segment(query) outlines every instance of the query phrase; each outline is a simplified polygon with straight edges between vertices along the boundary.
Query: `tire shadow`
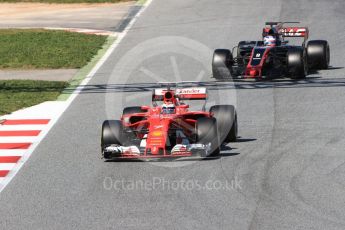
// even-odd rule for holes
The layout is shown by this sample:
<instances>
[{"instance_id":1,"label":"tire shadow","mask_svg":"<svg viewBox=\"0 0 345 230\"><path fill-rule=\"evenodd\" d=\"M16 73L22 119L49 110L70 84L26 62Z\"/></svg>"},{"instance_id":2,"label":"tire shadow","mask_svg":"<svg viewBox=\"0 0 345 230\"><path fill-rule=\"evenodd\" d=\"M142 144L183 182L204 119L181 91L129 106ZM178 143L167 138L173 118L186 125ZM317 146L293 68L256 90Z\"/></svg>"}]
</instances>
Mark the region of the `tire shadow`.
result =
<instances>
[{"instance_id":1,"label":"tire shadow","mask_svg":"<svg viewBox=\"0 0 345 230\"><path fill-rule=\"evenodd\" d=\"M220 147L220 155L218 156L212 156L201 158L203 157L193 157L173 158L157 158L151 159L153 158L148 158L134 159L136 158L130 159L113 159L105 160L105 162L167 162L188 161L196 161L215 160L219 159L223 157L231 157L236 156L240 154L239 152L232 152L230 151L235 150L238 148L233 148L225 144ZM238 143L255 141L258 139L250 138L238 138L236 142Z\"/></svg>"}]
</instances>

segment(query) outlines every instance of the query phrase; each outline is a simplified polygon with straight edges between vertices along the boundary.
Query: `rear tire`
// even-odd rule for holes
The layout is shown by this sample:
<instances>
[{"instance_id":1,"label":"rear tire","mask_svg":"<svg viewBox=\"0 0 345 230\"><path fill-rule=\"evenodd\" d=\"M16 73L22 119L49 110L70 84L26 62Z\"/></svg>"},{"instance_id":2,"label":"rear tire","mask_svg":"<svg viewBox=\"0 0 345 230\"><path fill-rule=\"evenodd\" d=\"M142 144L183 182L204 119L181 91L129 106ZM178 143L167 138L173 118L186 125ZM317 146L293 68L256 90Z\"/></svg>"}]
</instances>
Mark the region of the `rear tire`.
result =
<instances>
[{"instance_id":1,"label":"rear tire","mask_svg":"<svg viewBox=\"0 0 345 230\"><path fill-rule=\"evenodd\" d=\"M288 70L289 74L292 79L302 79L306 77L308 73L308 65L306 52L304 52L304 49L292 49L288 51L287 56Z\"/></svg>"},{"instance_id":2,"label":"rear tire","mask_svg":"<svg viewBox=\"0 0 345 230\"><path fill-rule=\"evenodd\" d=\"M330 50L328 42L325 40L313 40L308 42L307 46L308 64L311 69L316 69L314 70L323 69L327 69L329 65L330 59Z\"/></svg>"},{"instance_id":3,"label":"rear tire","mask_svg":"<svg viewBox=\"0 0 345 230\"><path fill-rule=\"evenodd\" d=\"M242 57L249 54L250 55L252 51L252 50L255 46L257 43L257 41L240 41L238 44L237 55L238 57Z\"/></svg>"},{"instance_id":4,"label":"rear tire","mask_svg":"<svg viewBox=\"0 0 345 230\"><path fill-rule=\"evenodd\" d=\"M213 77L217 79L218 80L226 79L231 77L232 71L233 57L231 51L226 49L216 49L214 52L213 56L212 65L212 69Z\"/></svg>"},{"instance_id":5,"label":"rear tire","mask_svg":"<svg viewBox=\"0 0 345 230\"><path fill-rule=\"evenodd\" d=\"M225 143L231 142L235 142L237 139L238 129L237 120L237 116L235 108L233 105L215 105L210 108L210 112L215 119L216 119L219 138L220 139L220 143L227 142Z\"/></svg>"},{"instance_id":6,"label":"rear tire","mask_svg":"<svg viewBox=\"0 0 345 230\"><path fill-rule=\"evenodd\" d=\"M216 119L214 118L207 117L204 117L197 119L196 128L197 138L197 142L201 144L207 145L207 144L211 143L211 147L210 154L208 154L208 156L218 156L220 152L220 145L218 137ZM207 157L207 155L204 155L203 151L201 157Z\"/></svg>"}]
</instances>

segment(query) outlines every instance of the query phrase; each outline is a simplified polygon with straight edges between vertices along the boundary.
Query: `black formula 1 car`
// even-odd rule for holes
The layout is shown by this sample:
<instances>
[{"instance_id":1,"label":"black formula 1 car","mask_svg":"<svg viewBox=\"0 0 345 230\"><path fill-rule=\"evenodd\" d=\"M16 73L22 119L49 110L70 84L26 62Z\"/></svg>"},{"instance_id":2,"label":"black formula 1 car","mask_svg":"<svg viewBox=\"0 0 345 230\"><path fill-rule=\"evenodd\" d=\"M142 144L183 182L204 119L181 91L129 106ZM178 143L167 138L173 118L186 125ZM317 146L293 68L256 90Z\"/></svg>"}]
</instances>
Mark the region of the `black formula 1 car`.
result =
<instances>
[{"instance_id":1,"label":"black formula 1 car","mask_svg":"<svg viewBox=\"0 0 345 230\"><path fill-rule=\"evenodd\" d=\"M283 23L299 23L297 22L266 22L266 26L263 30L262 37L263 41L240 41L237 46L232 49L232 53L229 49L215 49L212 64L213 77L219 80L235 77L252 78L259 79L266 78L270 78L278 76L285 76L294 79L298 79L305 78L309 71L314 70L327 69L330 61L330 49L327 40L311 40L306 44L308 38L309 32L307 27L285 27ZM303 40L301 45L289 45L289 41L284 39L288 37L301 37ZM272 36L276 42L272 45L264 44L264 38ZM232 56L236 51L236 57Z\"/></svg>"}]
</instances>

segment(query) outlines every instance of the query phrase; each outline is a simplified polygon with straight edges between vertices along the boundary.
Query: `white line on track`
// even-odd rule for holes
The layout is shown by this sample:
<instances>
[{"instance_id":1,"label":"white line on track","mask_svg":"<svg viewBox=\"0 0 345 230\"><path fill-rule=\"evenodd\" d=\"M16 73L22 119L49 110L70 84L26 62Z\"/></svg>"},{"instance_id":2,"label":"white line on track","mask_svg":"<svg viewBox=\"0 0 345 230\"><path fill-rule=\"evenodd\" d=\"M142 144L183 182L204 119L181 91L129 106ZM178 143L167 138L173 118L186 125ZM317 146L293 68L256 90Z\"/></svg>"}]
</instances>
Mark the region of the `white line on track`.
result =
<instances>
[{"instance_id":1,"label":"white line on track","mask_svg":"<svg viewBox=\"0 0 345 230\"><path fill-rule=\"evenodd\" d=\"M117 38L114 42L99 61L87 76L80 84L75 90L66 102L60 102L61 106L57 107L55 106L54 116L51 119L48 125L45 126L40 135L40 139L35 143L33 143L20 160L3 180L0 181L0 192L6 187L11 180L17 173L23 165L28 159L38 145L44 138L61 116L67 109L82 90L84 87L91 79L118 46L123 39L140 16L147 8L153 0L147 0L140 11L136 15L126 27L123 32L118 34ZM37 114L37 116L32 117L39 117L40 114Z\"/></svg>"},{"instance_id":2,"label":"white line on track","mask_svg":"<svg viewBox=\"0 0 345 230\"><path fill-rule=\"evenodd\" d=\"M140 16L143 13L153 0L148 0L144 5L143 7L131 21L127 26L122 33L119 33L115 41L114 42L99 61L96 65L82 82L79 87L77 87L73 94L69 97L68 102L68 107L82 90L83 90L84 86L88 83L98 70L104 63L118 46L134 24Z\"/></svg>"}]
</instances>

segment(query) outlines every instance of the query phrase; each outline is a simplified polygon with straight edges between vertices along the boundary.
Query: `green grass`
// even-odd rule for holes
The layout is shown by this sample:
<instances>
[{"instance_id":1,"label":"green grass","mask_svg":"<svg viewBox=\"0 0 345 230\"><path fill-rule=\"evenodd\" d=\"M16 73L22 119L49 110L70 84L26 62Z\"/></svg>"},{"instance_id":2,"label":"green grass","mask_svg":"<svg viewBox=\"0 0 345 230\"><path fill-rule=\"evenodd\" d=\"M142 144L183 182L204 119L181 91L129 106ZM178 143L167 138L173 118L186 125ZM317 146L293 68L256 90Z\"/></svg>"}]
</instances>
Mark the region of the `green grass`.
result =
<instances>
[{"instance_id":1,"label":"green grass","mask_svg":"<svg viewBox=\"0 0 345 230\"><path fill-rule=\"evenodd\" d=\"M138 0L137 3L137 5L144 5L145 4L147 0Z\"/></svg>"},{"instance_id":2,"label":"green grass","mask_svg":"<svg viewBox=\"0 0 345 230\"><path fill-rule=\"evenodd\" d=\"M0 4L2 2L12 3L17 2L33 2L50 3L115 3L129 1L131 0L0 0Z\"/></svg>"},{"instance_id":3,"label":"green grass","mask_svg":"<svg viewBox=\"0 0 345 230\"><path fill-rule=\"evenodd\" d=\"M68 87L64 90L58 98L57 100L63 101L68 99L69 97L91 71L103 56L113 43L116 39L115 37L108 36L107 40L103 46L87 65L81 68L78 72L68 83L69 83Z\"/></svg>"},{"instance_id":4,"label":"green grass","mask_svg":"<svg viewBox=\"0 0 345 230\"><path fill-rule=\"evenodd\" d=\"M5 29L0 31L0 69L37 69L80 68L87 64L102 46L108 37L104 36L101 36L60 31L37 29Z\"/></svg>"},{"instance_id":5,"label":"green grass","mask_svg":"<svg viewBox=\"0 0 345 230\"><path fill-rule=\"evenodd\" d=\"M21 80L0 80L0 115L8 114L12 112L23 108L28 107L47 101L56 100L56 99L62 91L68 84L67 82L47 81Z\"/></svg>"}]
</instances>

